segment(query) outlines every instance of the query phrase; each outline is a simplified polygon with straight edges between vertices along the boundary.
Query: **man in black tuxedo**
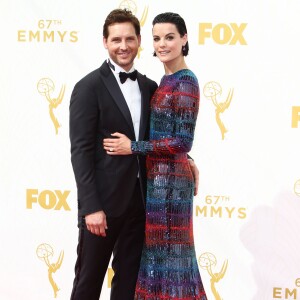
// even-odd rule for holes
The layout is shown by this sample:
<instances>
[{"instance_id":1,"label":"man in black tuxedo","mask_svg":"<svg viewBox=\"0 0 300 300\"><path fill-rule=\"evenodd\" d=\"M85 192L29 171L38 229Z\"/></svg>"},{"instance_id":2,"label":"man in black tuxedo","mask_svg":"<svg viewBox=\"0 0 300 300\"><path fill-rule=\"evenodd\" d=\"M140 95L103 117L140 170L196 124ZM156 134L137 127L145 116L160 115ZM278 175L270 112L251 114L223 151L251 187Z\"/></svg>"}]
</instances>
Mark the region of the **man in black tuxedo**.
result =
<instances>
[{"instance_id":1,"label":"man in black tuxedo","mask_svg":"<svg viewBox=\"0 0 300 300\"><path fill-rule=\"evenodd\" d=\"M141 41L139 20L127 10L115 9L107 16L103 29L103 40L104 46L108 51L109 57L100 67L83 78L75 86L71 97L70 108L70 126L71 158L78 191L78 212L79 238L77 250L78 255L75 267L75 276L72 293L71 300L99 300L102 286L112 252L113 256L112 267L115 274L112 281L111 300L133 300L143 243L145 220L146 173L145 158L134 155L122 156L109 156L103 148L103 139L111 137L111 133L118 132L125 134L132 140L147 140L148 134L150 99L157 87L156 83L135 70L133 64Z\"/></svg>"}]
</instances>

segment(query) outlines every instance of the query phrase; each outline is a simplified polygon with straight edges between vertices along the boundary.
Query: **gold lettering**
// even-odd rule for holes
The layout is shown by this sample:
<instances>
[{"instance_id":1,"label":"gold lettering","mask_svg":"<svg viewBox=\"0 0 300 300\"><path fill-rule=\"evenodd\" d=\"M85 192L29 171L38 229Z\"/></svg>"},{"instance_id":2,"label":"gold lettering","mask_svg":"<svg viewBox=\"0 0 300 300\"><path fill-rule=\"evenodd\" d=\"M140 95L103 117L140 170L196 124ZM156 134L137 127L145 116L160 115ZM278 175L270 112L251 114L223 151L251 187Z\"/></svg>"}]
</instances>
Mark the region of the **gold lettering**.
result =
<instances>
[{"instance_id":1,"label":"gold lettering","mask_svg":"<svg viewBox=\"0 0 300 300\"><path fill-rule=\"evenodd\" d=\"M54 31L49 31L51 32L44 31L43 40L45 42L48 40L46 39L51 39L52 42L54 42Z\"/></svg>"},{"instance_id":2,"label":"gold lettering","mask_svg":"<svg viewBox=\"0 0 300 300\"><path fill-rule=\"evenodd\" d=\"M59 31L57 32L60 37L62 43L63 41L64 43L64 36L66 35L67 31L65 31L62 33Z\"/></svg>"},{"instance_id":3,"label":"gold lettering","mask_svg":"<svg viewBox=\"0 0 300 300\"><path fill-rule=\"evenodd\" d=\"M283 289L279 288L275 287L274 289L273 287L273 298L277 299L281 299L281 290Z\"/></svg>"},{"instance_id":4,"label":"gold lettering","mask_svg":"<svg viewBox=\"0 0 300 300\"><path fill-rule=\"evenodd\" d=\"M236 209L238 213L239 213L237 217L240 219L245 219L247 215L246 212L246 208L242 207L238 208L234 207L211 206L207 206L201 207L197 205L196 206L196 216L202 215L205 217L209 216L212 217L218 217L220 218L228 216L228 218L233 218L235 215L234 211L235 213ZM227 213L226 215L223 215L223 209L225 209ZM210 213L208 216L208 209L210 209Z\"/></svg>"},{"instance_id":5,"label":"gold lettering","mask_svg":"<svg viewBox=\"0 0 300 300\"><path fill-rule=\"evenodd\" d=\"M238 209L239 214L238 218L243 219L247 218L246 217L246 208L242 208L244 207Z\"/></svg>"},{"instance_id":6,"label":"gold lettering","mask_svg":"<svg viewBox=\"0 0 300 300\"><path fill-rule=\"evenodd\" d=\"M34 34L34 32L30 30L29 33L29 39L30 43L33 39L37 39L38 43L40 40L40 31L36 31Z\"/></svg>"},{"instance_id":7,"label":"gold lettering","mask_svg":"<svg viewBox=\"0 0 300 300\"><path fill-rule=\"evenodd\" d=\"M245 29L247 25L247 23L243 23L239 26L235 23L230 23L231 26L234 32L234 35L230 43L230 45L234 45L238 42L240 42L241 45L247 45L247 43L243 36L243 32Z\"/></svg>"},{"instance_id":8,"label":"gold lettering","mask_svg":"<svg viewBox=\"0 0 300 300\"><path fill-rule=\"evenodd\" d=\"M58 198L58 203L55 208L55 210L60 210L63 206L65 210L69 210L69 211L71 210L69 206L66 201L68 196L70 193L70 191L65 191L62 193L61 191L57 190L55 190L55 192Z\"/></svg>"},{"instance_id":9,"label":"gold lettering","mask_svg":"<svg viewBox=\"0 0 300 300\"><path fill-rule=\"evenodd\" d=\"M233 217L232 216L232 212L236 209L234 207L231 209L230 209L227 207L225 207L228 213L229 218Z\"/></svg>"},{"instance_id":10,"label":"gold lettering","mask_svg":"<svg viewBox=\"0 0 300 300\"><path fill-rule=\"evenodd\" d=\"M75 44L78 40L78 32L76 31L72 31L70 32L66 31L60 32L62 31L39 31L41 30L36 31L28 30L30 31L22 30L18 30L17 34L17 38L18 42L52 42L52 43L56 41L65 42L67 41L66 38L69 34L69 41Z\"/></svg>"},{"instance_id":11,"label":"gold lettering","mask_svg":"<svg viewBox=\"0 0 300 300\"><path fill-rule=\"evenodd\" d=\"M207 195L205 198L205 202L208 204L212 204L212 196L211 195Z\"/></svg>"},{"instance_id":12,"label":"gold lettering","mask_svg":"<svg viewBox=\"0 0 300 300\"><path fill-rule=\"evenodd\" d=\"M298 128L298 124L300 120L300 106L293 106L292 109L292 128Z\"/></svg>"},{"instance_id":13,"label":"gold lettering","mask_svg":"<svg viewBox=\"0 0 300 300\"><path fill-rule=\"evenodd\" d=\"M19 30L18 33L18 42L26 42L26 34L25 36L26 32L25 30Z\"/></svg>"},{"instance_id":14,"label":"gold lettering","mask_svg":"<svg viewBox=\"0 0 300 300\"><path fill-rule=\"evenodd\" d=\"M52 191L48 190L45 190L40 193L38 201L39 201L40 206L44 208L45 209L51 209L55 206L56 202L56 197L54 193ZM47 198L49 200L47 201Z\"/></svg>"},{"instance_id":15,"label":"gold lettering","mask_svg":"<svg viewBox=\"0 0 300 300\"><path fill-rule=\"evenodd\" d=\"M290 290L287 288L285 290L285 298L288 299L288 296L294 296L293 300L294 299L297 299L297 291L296 289Z\"/></svg>"},{"instance_id":16,"label":"gold lettering","mask_svg":"<svg viewBox=\"0 0 300 300\"><path fill-rule=\"evenodd\" d=\"M37 203L38 190L36 189L27 189L26 194L26 208L28 209L32 209L32 205L33 203Z\"/></svg>"},{"instance_id":17,"label":"gold lettering","mask_svg":"<svg viewBox=\"0 0 300 300\"><path fill-rule=\"evenodd\" d=\"M211 35L212 34L205 29L212 29L212 23L200 23L199 26L199 30L198 43L201 44L205 44L205 38L209 38Z\"/></svg>"},{"instance_id":18,"label":"gold lettering","mask_svg":"<svg viewBox=\"0 0 300 300\"><path fill-rule=\"evenodd\" d=\"M202 214L204 211L204 215L206 218L207 214L207 206L204 206L201 210L200 206L196 205L196 216L198 216L198 214Z\"/></svg>"},{"instance_id":19,"label":"gold lettering","mask_svg":"<svg viewBox=\"0 0 300 300\"><path fill-rule=\"evenodd\" d=\"M39 28L42 29L45 27L44 20L39 20L38 25Z\"/></svg>"},{"instance_id":20,"label":"gold lettering","mask_svg":"<svg viewBox=\"0 0 300 300\"><path fill-rule=\"evenodd\" d=\"M213 28L212 35L212 36L215 42L219 44L227 44L231 38L232 34L231 28L227 25L222 23L217 25ZM221 36L221 30L223 33L223 39Z\"/></svg>"},{"instance_id":21,"label":"gold lettering","mask_svg":"<svg viewBox=\"0 0 300 300\"><path fill-rule=\"evenodd\" d=\"M219 214L219 217L222 217L222 207L217 207L216 209L213 205L211 208L211 216L212 218L214 214Z\"/></svg>"},{"instance_id":22,"label":"gold lettering","mask_svg":"<svg viewBox=\"0 0 300 300\"><path fill-rule=\"evenodd\" d=\"M108 268L107 273L108 271L107 277L108 283L107 281L108 285L108 288L111 288L111 284L113 276L114 276L114 272L112 268Z\"/></svg>"},{"instance_id":23,"label":"gold lettering","mask_svg":"<svg viewBox=\"0 0 300 300\"><path fill-rule=\"evenodd\" d=\"M71 33L70 31L70 35L71 37L70 42L74 42L74 43L78 41L78 35L77 37L78 32L76 31L72 31Z\"/></svg>"}]
</instances>

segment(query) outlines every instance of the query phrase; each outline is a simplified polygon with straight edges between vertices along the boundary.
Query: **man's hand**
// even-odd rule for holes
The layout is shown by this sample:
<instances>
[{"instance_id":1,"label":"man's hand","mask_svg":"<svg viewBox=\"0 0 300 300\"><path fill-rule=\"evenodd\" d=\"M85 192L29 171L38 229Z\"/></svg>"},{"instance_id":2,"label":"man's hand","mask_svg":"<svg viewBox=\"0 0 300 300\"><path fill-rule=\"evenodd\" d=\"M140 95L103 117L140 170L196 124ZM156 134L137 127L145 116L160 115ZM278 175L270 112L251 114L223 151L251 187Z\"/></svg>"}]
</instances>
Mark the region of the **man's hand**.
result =
<instances>
[{"instance_id":1,"label":"man's hand","mask_svg":"<svg viewBox=\"0 0 300 300\"><path fill-rule=\"evenodd\" d=\"M193 175L195 187L194 188L194 195L195 197L198 193L199 179L199 171L196 165L192 159L188 159L192 173Z\"/></svg>"},{"instance_id":2,"label":"man's hand","mask_svg":"<svg viewBox=\"0 0 300 300\"><path fill-rule=\"evenodd\" d=\"M106 237L106 233L105 230L108 229L106 220L106 216L104 212L105 211L99 211L85 216L85 220L87 228L90 232L98 236L101 236Z\"/></svg>"}]
</instances>

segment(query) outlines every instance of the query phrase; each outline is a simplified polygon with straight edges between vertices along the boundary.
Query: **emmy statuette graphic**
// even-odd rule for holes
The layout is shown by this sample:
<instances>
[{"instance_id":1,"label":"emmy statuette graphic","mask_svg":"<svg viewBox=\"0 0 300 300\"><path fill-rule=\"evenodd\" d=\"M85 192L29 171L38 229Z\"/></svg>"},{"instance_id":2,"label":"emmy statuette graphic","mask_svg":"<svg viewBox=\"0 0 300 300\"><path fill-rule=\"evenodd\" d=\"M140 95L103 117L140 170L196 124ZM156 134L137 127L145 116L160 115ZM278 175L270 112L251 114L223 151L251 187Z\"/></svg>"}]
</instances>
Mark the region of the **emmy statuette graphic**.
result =
<instances>
[{"instance_id":1,"label":"emmy statuette graphic","mask_svg":"<svg viewBox=\"0 0 300 300\"><path fill-rule=\"evenodd\" d=\"M210 276L212 278L210 279L211 285L211 290L215 298L215 300L222 300L222 299L219 293L216 288L215 284L219 282L224 276L226 272L228 264L228 260L225 260L221 269L220 272L216 272L214 273L212 269L213 266L216 266L217 262L217 260L215 256L211 253L203 253L199 258L199 263L200 267L206 270Z\"/></svg>"},{"instance_id":2,"label":"emmy statuette graphic","mask_svg":"<svg viewBox=\"0 0 300 300\"><path fill-rule=\"evenodd\" d=\"M51 285L53 289L55 299L57 296L57 292L60 290L54 280L52 275L60 268L63 261L64 255L64 251L61 251L58 259L56 263L50 263L49 257L50 258L52 257L54 253L53 249L49 244L43 243L38 246L36 250L36 253L39 259L43 260L48 268L48 278Z\"/></svg>"},{"instance_id":3,"label":"emmy statuette graphic","mask_svg":"<svg viewBox=\"0 0 300 300\"><path fill-rule=\"evenodd\" d=\"M132 0L122 0L119 6L120 9L127 9L131 11L135 16L137 12L137 4ZM143 27L145 24L148 14L148 7L147 5L144 9L140 21L139 19L141 27ZM141 47L139 47L138 51L137 58L140 58L141 52L144 49Z\"/></svg>"},{"instance_id":4,"label":"emmy statuette graphic","mask_svg":"<svg viewBox=\"0 0 300 300\"><path fill-rule=\"evenodd\" d=\"M217 100L217 96L221 95L222 93L222 88L219 83L212 81L205 84L203 91L204 95L207 99L212 101L216 109L215 110L215 115L216 121L220 129L223 141L225 137L225 133L228 131L222 121L219 114L224 113L224 112L230 105L233 95L233 89L230 89L227 97L225 101L221 102Z\"/></svg>"},{"instance_id":5,"label":"emmy statuette graphic","mask_svg":"<svg viewBox=\"0 0 300 300\"><path fill-rule=\"evenodd\" d=\"M60 92L57 98L53 98L49 95L54 91L55 87L55 86L52 80L48 78L43 78L38 81L37 86L38 91L41 95L45 97L49 104L49 114L55 128L56 135L57 133L58 135L58 130L61 126L58 121L55 115L54 114L54 109L56 109L61 103L63 99L65 91L65 85L62 85Z\"/></svg>"},{"instance_id":6,"label":"emmy statuette graphic","mask_svg":"<svg viewBox=\"0 0 300 300\"><path fill-rule=\"evenodd\" d=\"M300 179L296 181L294 185L294 193L298 196L300 197Z\"/></svg>"}]
</instances>

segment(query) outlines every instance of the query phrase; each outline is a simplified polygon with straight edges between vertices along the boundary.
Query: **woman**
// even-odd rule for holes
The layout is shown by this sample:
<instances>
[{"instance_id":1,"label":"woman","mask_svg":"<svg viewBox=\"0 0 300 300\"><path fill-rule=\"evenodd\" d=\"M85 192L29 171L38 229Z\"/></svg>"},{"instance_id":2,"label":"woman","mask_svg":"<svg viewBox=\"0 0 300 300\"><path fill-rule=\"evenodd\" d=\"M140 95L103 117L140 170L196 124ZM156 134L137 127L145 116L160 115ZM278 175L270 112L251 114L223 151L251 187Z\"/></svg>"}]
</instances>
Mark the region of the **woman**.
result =
<instances>
[{"instance_id":1,"label":"woman","mask_svg":"<svg viewBox=\"0 0 300 300\"><path fill-rule=\"evenodd\" d=\"M136 288L135 299L139 300L144 299L196 299L207 300L198 268L194 245L192 216L194 183L187 157L192 145L199 104L199 88L197 79L193 72L188 69L184 57L188 54L189 48L185 23L179 15L174 13L164 13L155 17L153 21L153 34L154 56L157 56L164 65L165 73L158 88L151 101L150 131L150 141L131 141L124 135L117 133L113 134L115 139L104 139L104 148L109 155L147 154L147 190L146 213L146 236Z\"/></svg>"}]
</instances>

